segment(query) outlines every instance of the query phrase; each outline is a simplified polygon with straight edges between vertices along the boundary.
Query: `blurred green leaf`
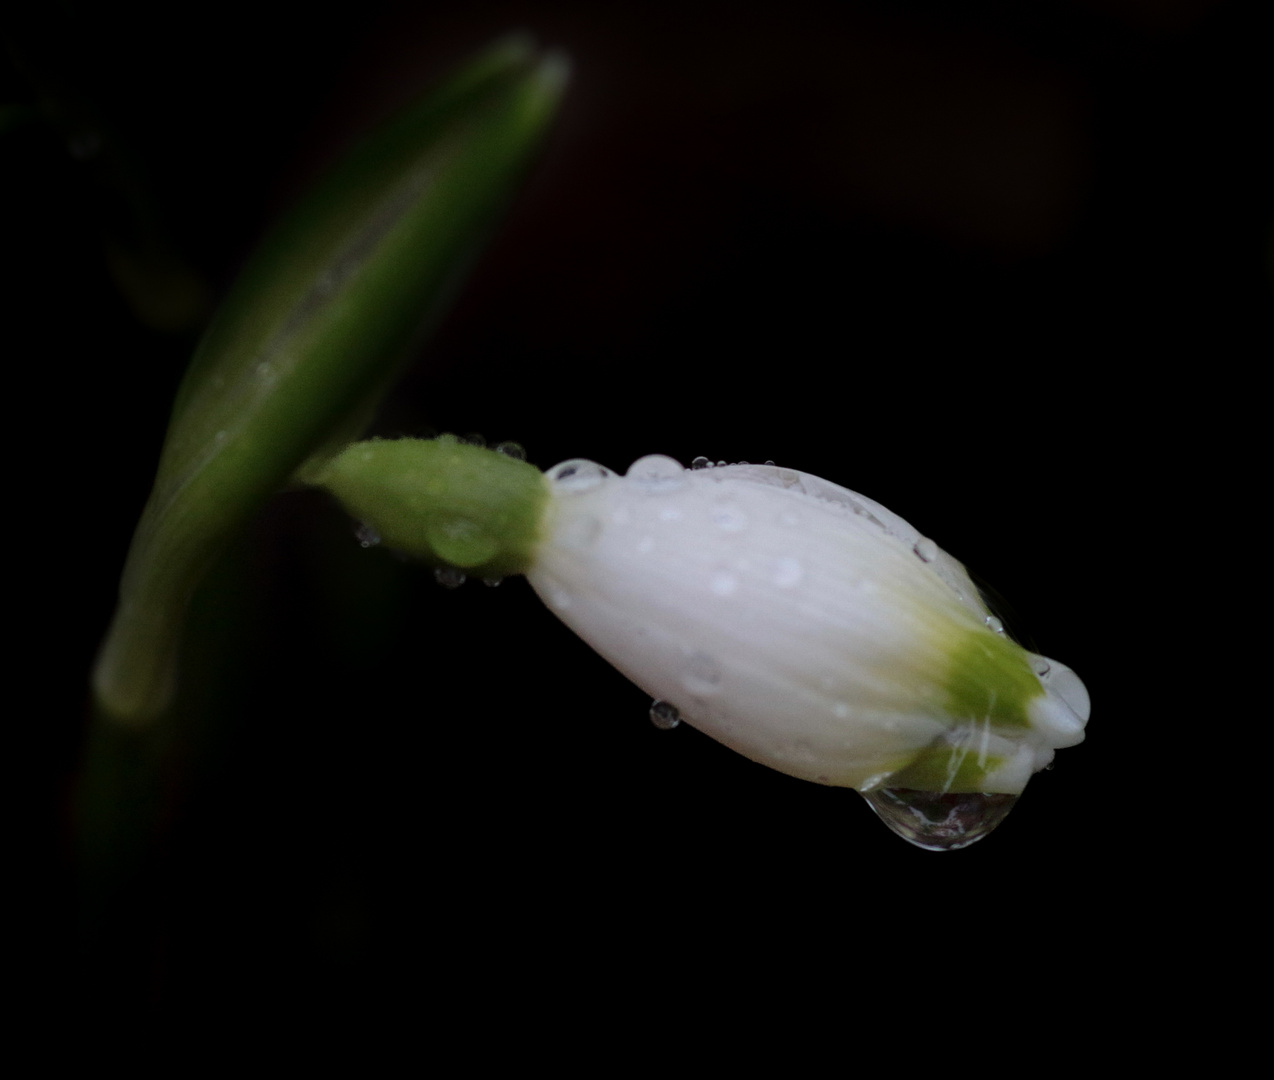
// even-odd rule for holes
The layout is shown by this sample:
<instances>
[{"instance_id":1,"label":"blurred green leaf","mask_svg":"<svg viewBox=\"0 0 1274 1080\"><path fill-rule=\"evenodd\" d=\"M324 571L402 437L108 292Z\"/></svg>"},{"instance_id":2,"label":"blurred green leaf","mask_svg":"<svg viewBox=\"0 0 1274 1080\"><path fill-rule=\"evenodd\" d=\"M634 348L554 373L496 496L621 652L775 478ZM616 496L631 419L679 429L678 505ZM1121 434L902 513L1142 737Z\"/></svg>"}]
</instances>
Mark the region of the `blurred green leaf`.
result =
<instances>
[{"instance_id":1,"label":"blurred green leaf","mask_svg":"<svg viewBox=\"0 0 1274 1080\"><path fill-rule=\"evenodd\" d=\"M108 715L125 722L142 723L161 712L172 694L176 653L189 598L207 567L264 500L294 478L305 478L358 434L412 346L439 315L506 204L553 115L565 84L566 62L556 55L537 56L529 42L517 38L499 44L398 116L340 162L271 233L242 274L198 347L175 404L155 484L133 540L121 582L120 602L93 675L97 702Z\"/></svg>"}]
</instances>

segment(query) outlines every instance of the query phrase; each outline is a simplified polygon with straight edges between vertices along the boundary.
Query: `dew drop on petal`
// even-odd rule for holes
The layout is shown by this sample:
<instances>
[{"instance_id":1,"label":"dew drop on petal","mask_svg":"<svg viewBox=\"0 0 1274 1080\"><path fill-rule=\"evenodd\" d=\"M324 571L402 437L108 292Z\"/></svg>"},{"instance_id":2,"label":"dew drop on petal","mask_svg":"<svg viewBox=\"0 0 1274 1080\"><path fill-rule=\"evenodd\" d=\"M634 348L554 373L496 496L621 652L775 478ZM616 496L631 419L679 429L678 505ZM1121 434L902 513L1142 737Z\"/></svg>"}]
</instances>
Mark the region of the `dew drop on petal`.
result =
<instances>
[{"instance_id":1,"label":"dew drop on petal","mask_svg":"<svg viewBox=\"0 0 1274 1080\"><path fill-rule=\"evenodd\" d=\"M686 485L685 468L674 459L665 455L648 455L633 463L626 474L625 479L641 491L650 494L658 494L678 490Z\"/></svg>"},{"instance_id":2,"label":"dew drop on petal","mask_svg":"<svg viewBox=\"0 0 1274 1080\"><path fill-rule=\"evenodd\" d=\"M595 488L614 475L609 469L595 462L585 459L569 459L551 468L546 475L557 491L567 494L578 494Z\"/></svg>"},{"instance_id":3,"label":"dew drop on petal","mask_svg":"<svg viewBox=\"0 0 1274 1080\"><path fill-rule=\"evenodd\" d=\"M712 463L710 459L701 455L693 459L690 466L692 470L698 470L711 467Z\"/></svg>"},{"instance_id":4,"label":"dew drop on petal","mask_svg":"<svg viewBox=\"0 0 1274 1080\"><path fill-rule=\"evenodd\" d=\"M968 846L985 837L1003 821L1019 797L1009 794L969 793L947 793L899 788L878 787L861 794L880 818L893 832L917 847L933 851L956 850Z\"/></svg>"},{"instance_id":5,"label":"dew drop on petal","mask_svg":"<svg viewBox=\"0 0 1274 1080\"><path fill-rule=\"evenodd\" d=\"M1005 635L1005 630L1002 621L997 617L993 615L988 615L985 619L985 625L996 634Z\"/></svg>"},{"instance_id":6,"label":"dew drop on petal","mask_svg":"<svg viewBox=\"0 0 1274 1080\"><path fill-rule=\"evenodd\" d=\"M355 530L355 535L361 547L365 549L378 545L381 541L380 535L371 525L364 523L360 523Z\"/></svg>"},{"instance_id":7,"label":"dew drop on petal","mask_svg":"<svg viewBox=\"0 0 1274 1080\"><path fill-rule=\"evenodd\" d=\"M445 588L454 589L464 584L466 580L466 574L457 568L448 566L442 566L434 568L434 576L437 583Z\"/></svg>"},{"instance_id":8,"label":"dew drop on petal","mask_svg":"<svg viewBox=\"0 0 1274 1080\"><path fill-rule=\"evenodd\" d=\"M681 719L679 712L676 707L667 701L656 700L650 706L649 715L651 723L657 728L664 730L670 730L680 725Z\"/></svg>"},{"instance_id":9,"label":"dew drop on petal","mask_svg":"<svg viewBox=\"0 0 1274 1080\"><path fill-rule=\"evenodd\" d=\"M913 549L916 555L923 561L927 563L932 561L938 556L939 550L936 543L931 539L922 537L915 542Z\"/></svg>"}]
</instances>

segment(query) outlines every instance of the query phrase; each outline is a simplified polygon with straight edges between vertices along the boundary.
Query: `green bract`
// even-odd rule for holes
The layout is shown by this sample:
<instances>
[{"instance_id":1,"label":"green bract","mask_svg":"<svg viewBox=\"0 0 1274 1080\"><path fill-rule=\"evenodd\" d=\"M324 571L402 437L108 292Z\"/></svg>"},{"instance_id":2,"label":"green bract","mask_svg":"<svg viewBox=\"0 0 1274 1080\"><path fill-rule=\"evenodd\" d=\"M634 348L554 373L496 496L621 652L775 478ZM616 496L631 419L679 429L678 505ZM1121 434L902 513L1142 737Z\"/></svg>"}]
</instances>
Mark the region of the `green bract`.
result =
<instances>
[{"instance_id":1,"label":"green bract","mask_svg":"<svg viewBox=\"0 0 1274 1080\"><path fill-rule=\"evenodd\" d=\"M371 529L380 542L438 565L450 566L488 578L528 571L542 537L550 488L543 474L533 466L511 456L460 442L452 435L435 440L370 441L353 444L329 463L317 480L337 497L352 515Z\"/></svg>"}]
</instances>

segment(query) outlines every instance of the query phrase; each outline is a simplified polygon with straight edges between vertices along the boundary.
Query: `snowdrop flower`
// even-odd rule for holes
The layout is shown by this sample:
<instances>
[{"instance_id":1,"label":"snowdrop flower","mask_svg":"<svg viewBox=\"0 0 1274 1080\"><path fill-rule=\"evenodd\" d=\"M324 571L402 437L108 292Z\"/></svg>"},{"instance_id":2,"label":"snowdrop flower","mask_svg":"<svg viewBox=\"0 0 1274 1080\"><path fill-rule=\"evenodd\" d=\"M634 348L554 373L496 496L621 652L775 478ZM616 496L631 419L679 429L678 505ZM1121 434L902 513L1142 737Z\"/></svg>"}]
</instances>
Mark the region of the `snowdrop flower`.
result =
<instances>
[{"instance_id":1,"label":"snowdrop flower","mask_svg":"<svg viewBox=\"0 0 1274 1080\"><path fill-rule=\"evenodd\" d=\"M906 522L872 500L805 473L771 466L737 465L687 471L670 457L652 456L637 461L623 478L587 460L566 462L547 472L553 490L544 539L526 576L551 609L615 667L689 723L755 761L806 780L868 791L882 786L943 792L1020 793L1031 775L1051 762L1055 750L1081 742L1089 708L1083 685L1069 668L1030 654L1002 635L964 568Z\"/></svg>"},{"instance_id":2,"label":"snowdrop flower","mask_svg":"<svg viewBox=\"0 0 1274 1080\"><path fill-rule=\"evenodd\" d=\"M522 571L549 608L606 659L657 700L656 719L687 722L753 760L804 780L861 791L892 828L924 847L960 847L991 830L1034 773L1049 764L1056 750L1081 742L1089 712L1088 693L1070 668L1027 652L1003 634L962 565L894 513L865 497L803 472L767 465L686 469L668 456L644 456L622 477L591 461L571 459L541 474L522 461L488 462L497 455L444 440L355 444L339 458L325 484L390 544L482 576Z\"/></svg>"}]
</instances>

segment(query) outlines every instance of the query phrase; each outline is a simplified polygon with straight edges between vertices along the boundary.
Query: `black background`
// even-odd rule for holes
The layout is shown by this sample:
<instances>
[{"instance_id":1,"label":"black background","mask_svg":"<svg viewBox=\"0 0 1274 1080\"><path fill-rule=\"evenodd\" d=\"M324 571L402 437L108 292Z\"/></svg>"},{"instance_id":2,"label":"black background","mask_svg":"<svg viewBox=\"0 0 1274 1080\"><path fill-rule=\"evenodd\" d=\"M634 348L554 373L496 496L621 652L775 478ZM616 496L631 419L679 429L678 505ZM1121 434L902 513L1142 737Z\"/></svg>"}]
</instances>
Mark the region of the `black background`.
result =
<instances>
[{"instance_id":1,"label":"black background","mask_svg":"<svg viewBox=\"0 0 1274 1080\"><path fill-rule=\"evenodd\" d=\"M34 830L45 852L37 897L55 919L57 995L99 994L104 975L77 950L66 809L82 733L86 679L204 302L222 291L274 213L357 132L492 38L519 27L572 57L574 80L547 149L451 316L383 408L375 431L390 435L450 431L520 441L538 466L581 455L621 470L647 452L789 464L865 493L905 516L997 588L1029 644L1079 671L1094 699L1088 740L1039 777L998 833L972 849L942 856L913 849L886 831L857 796L772 774L685 728L660 733L644 719L648 700L551 619L522 581L443 591L425 569L358 546L343 515L316 493L286 492L265 511L198 614L226 643L190 666L204 697L175 746L155 853L111 947L131 962L104 976L121 998L180 1016L365 1005L413 1014L441 987L453 1002L535 999L548 973L577 987L649 984L653 1009L725 974L824 972L856 984L887 972L925 978L1139 980L1213 947L1198 896L1233 889L1223 792L1247 743L1213 643L1245 588L1210 549L1219 519L1232 536L1256 528L1228 499L1253 457L1243 413L1252 366L1268 359L1270 198L1268 66L1241 6L1219 2L794 3L780 5L358 4L328 22L298 9L233 3L180 9L160 24L123 4L15 26L7 78L15 101L41 105L54 120L8 131L8 171L20 446L13 501L37 596L21 618L41 650L40 759L51 764ZM156 270L130 301L103 258L110 244L154 252ZM135 301L181 268L193 282L150 310Z\"/></svg>"}]
</instances>

